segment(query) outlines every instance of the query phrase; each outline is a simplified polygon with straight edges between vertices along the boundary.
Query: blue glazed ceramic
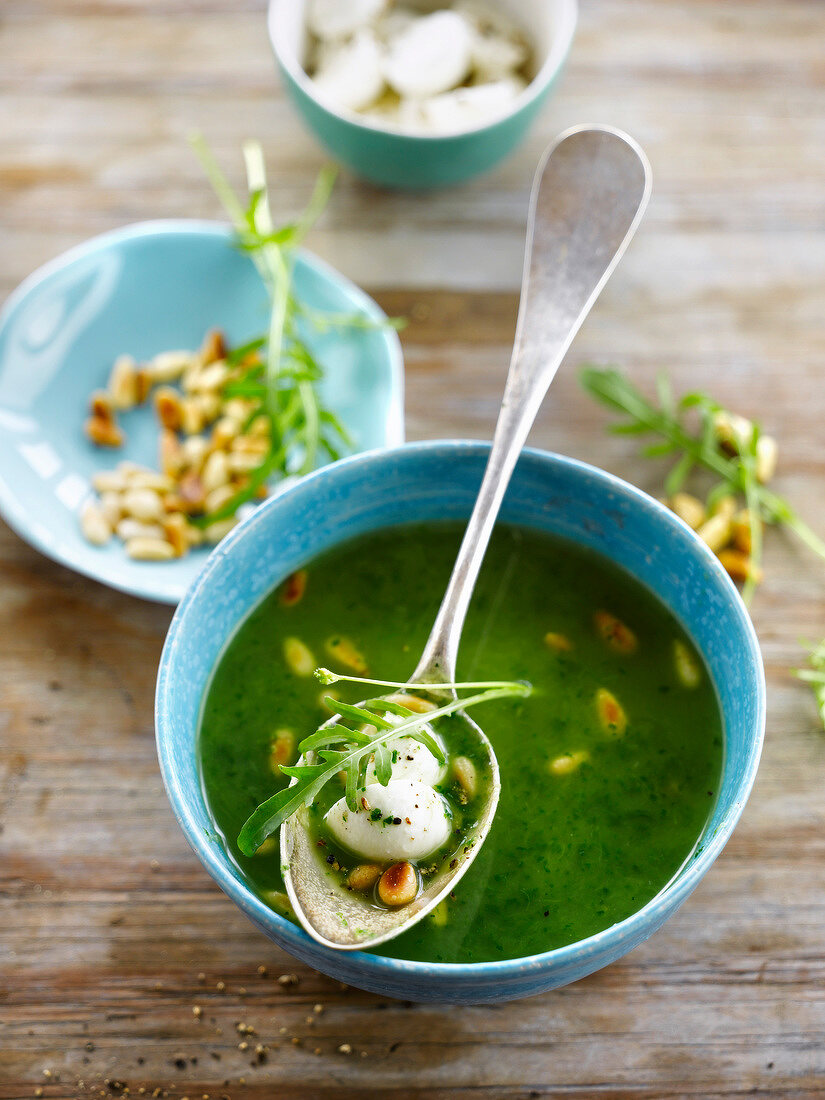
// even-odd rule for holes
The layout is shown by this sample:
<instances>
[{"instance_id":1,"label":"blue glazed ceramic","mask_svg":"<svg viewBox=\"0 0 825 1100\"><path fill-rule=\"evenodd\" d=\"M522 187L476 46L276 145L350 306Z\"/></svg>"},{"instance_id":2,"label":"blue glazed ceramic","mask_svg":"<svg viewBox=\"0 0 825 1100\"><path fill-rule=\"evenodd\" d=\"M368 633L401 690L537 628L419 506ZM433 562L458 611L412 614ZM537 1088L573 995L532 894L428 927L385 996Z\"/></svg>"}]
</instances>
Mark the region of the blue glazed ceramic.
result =
<instances>
[{"instance_id":1,"label":"blue glazed ceramic","mask_svg":"<svg viewBox=\"0 0 825 1100\"><path fill-rule=\"evenodd\" d=\"M459 183L493 167L518 146L558 79L572 43L577 17L577 0L495 0L527 33L535 50L535 76L507 113L494 120L464 130L432 136L401 132L345 108L337 109L317 96L315 86L302 67L307 45L303 0L270 0L268 22L270 39L286 91L309 129L335 158L366 179L385 186L409 189L421 189Z\"/></svg>"},{"instance_id":2,"label":"blue glazed ceramic","mask_svg":"<svg viewBox=\"0 0 825 1100\"><path fill-rule=\"evenodd\" d=\"M584 941L528 958L482 964L428 964L323 948L297 927L268 909L246 885L214 834L201 791L196 746L201 701L215 665L231 635L259 601L291 571L340 541L370 531L416 521L469 517L490 447L475 442L422 443L347 459L315 473L259 509L219 546L174 615L161 659L156 700L156 728L160 766L171 804L187 839L213 878L265 934L299 959L351 985L403 999L457 1003L492 1002L528 996L574 981L612 962L647 938L685 901L722 850L742 812L755 777L763 739L765 716L764 674L757 639L739 595L714 556L684 523L646 494L598 469L539 450L523 452L503 504L502 521L558 534L600 552L639 578L671 608L704 654L717 689L724 716L726 747L723 781L716 808L694 858L659 895L631 917Z\"/></svg>"},{"instance_id":3,"label":"blue glazed ceramic","mask_svg":"<svg viewBox=\"0 0 825 1100\"><path fill-rule=\"evenodd\" d=\"M168 349L198 347L209 327L223 328L232 344L241 344L265 332L269 321L266 292L252 261L233 246L230 229L214 222L162 221L135 224L93 239L34 272L9 298L0 316L0 514L24 538L42 552L81 573L141 597L176 603L204 564L208 552L202 548L181 559L163 563L130 561L118 539L103 548L88 544L79 531L78 513L89 492L92 473L126 459L157 468L158 429L149 405L120 416L128 441L119 451L98 450L84 438L83 425L91 391L105 387L113 360L124 351L141 360ZM325 397L350 430L358 451L396 445L403 441L403 360L396 332L387 328L335 329L306 336L329 373L324 383ZM356 286L311 255L302 252L295 262L296 295L307 305L323 311L361 314L377 321L385 318L378 306Z\"/></svg>"}]
</instances>

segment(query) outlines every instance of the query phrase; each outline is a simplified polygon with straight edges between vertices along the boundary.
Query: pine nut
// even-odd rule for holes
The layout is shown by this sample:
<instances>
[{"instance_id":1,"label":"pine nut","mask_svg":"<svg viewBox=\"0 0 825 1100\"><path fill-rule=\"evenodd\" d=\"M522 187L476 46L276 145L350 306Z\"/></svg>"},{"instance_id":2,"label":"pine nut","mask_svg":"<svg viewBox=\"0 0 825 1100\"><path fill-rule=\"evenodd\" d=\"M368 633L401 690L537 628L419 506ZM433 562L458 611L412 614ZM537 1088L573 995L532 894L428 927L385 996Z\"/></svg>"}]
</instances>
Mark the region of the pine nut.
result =
<instances>
[{"instance_id":1,"label":"pine nut","mask_svg":"<svg viewBox=\"0 0 825 1100\"><path fill-rule=\"evenodd\" d=\"M159 524L144 522L134 518L126 517L118 522L115 529L119 538L125 542L135 538L164 539L165 535L163 527Z\"/></svg>"},{"instance_id":2,"label":"pine nut","mask_svg":"<svg viewBox=\"0 0 825 1100\"><path fill-rule=\"evenodd\" d=\"M361 892L366 892L372 889L382 874L382 866L375 864L366 863L357 866L351 870L345 882L349 888Z\"/></svg>"},{"instance_id":3,"label":"pine nut","mask_svg":"<svg viewBox=\"0 0 825 1100\"><path fill-rule=\"evenodd\" d=\"M101 494L105 492L123 492L128 486L128 479L122 470L114 470L112 471L101 471L92 476L92 485L97 492Z\"/></svg>"},{"instance_id":4,"label":"pine nut","mask_svg":"<svg viewBox=\"0 0 825 1100\"><path fill-rule=\"evenodd\" d=\"M134 471L129 480L130 489L141 490L150 490L159 494L171 492L174 487L174 481L167 475L148 469Z\"/></svg>"},{"instance_id":5,"label":"pine nut","mask_svg":"<svg viewBox=\"0 0 825 1100\"><path fill-rule=\"evenodd\" d=\"M184 510L191 514L202 511L204 507L205 497L203 486L200 477L194 473L187 473L181 479L178 486L178 491L184 505Z\"/></svg>"},{"instance_id":6,"label":"pine nut","mask_svg":"<svg viewBox=\"0 0 825 1100\"><path fill-rule=\"evenodd\" d=\"M685 643L679 639L675 639L673 645L674 666L677 678L683 687L694 690L701 683L702 675L701 667L694 655Z\"/></svg>"},{"instance_id":7,"label":"pine nut","mask_svg":"<svg viewBox=\"0 0 825 1100\"><path fill-rule=\"evenodd\" d=\"M207 457L201 475L201 479L205 491L208 495L214 490L226 485L229 480L229 472L226 454L220 450L215 450ZM211 511L215 509L207 508Z\"/></svg>"},{"instance_id":8,"label":"pine nut","mask_svg":"<svg viewBox=\"0 0 825 1100\"><path fill-rule=\"evenodd\" d=\"M325 643L325 650L331 659L356 673L358 675L363 675L369 670L366 661L363 655L349 638L337 635L328 639Z\"/></svg>"},{"instance_id":9,"label":"pine nut","mask_svg":"<svg viewBox=\"0 0 825 1100\"><path fill-rule=\"evenodd\" d=\"M269 762L271 771L276 775L280 775L280 765L289 765L295 760L295 733L289 729L283 728L276 731L271 741L270 746Z\"/></svg>"},{"instance_id":10,"label":"pine nut","mask_svg":"<svg viewBox=\"0 0 825 1100\"><path fill-rule=\"evenodd\" d=\"M433 924L437 927L446 927L449 921L449 915L448 902L445 897L430 913L430 917Z\"/></svg>"},{"instance_id":11,"label":"pine nut","mask_svg":"<svg viewBox=\"0 0 825 1100\"><path fill-rule=\"evenodd\" d=\"M722 411L713 416L713 426L718 442L722 447L730 452L739 453L751 443L753 432L753 425L751 421L741 416Z\"/></svg>"},{"instance_id":12,"label":"pine nut","mask_svg":"<svg viewBox=\"0 0 825 1100\"><path fill-rule=\"evenodd\" d=\"M550 761L549 768L551 774L559 776L568 775L575 771L584 763L589 760L590 756L589 752L585 750L580 750L575 752L563 754Z\"/></svg>"},{"instance_id":13,"label":"pine nut","mask_svg":"<svg viewBox=\"0 0 825 1100\"><path fill-rule=\"evenodd\" d=\"M100 494L99 506L104 518L111 528L114 528L120 519L122 514L122 503L120 493L109 490Z\"/></svg>"},{"instance_id":14,"label":"pine nut","mask_svg":"<svg viewBox=\"0 0 825 1100\"><path fill-rule=\"evenodd\" d=\"M195 473L199 473L204 463L209 452L209 444L207 440L201 436L197 435L193 435L182 441L181 450L185 464Z\"/></svg>"},{"instance_id":15,"label":"pine nut","mask_svg":"<svg viewBox=\"0 0 825 1100\"><path fill-rule=\"evenodd\" d=\"M737 502L735 496L727 494L722 496L715 501L711 508L711 516L715 516L720 515L732 520L737 510Z\"/></svg>"},{"instance_id":16,"label":"pine nut","mask_svg":"<svg viewBox=\"0 0 825 1100\"><path fill-rule=\"evenodd\" d=\"M112 529L101 509L94 502L88 501L82 510L80 523L83 536L92 544L100 546L104 545L111 539Z\"/></svg>"},{"instance_id":17,"label":"pine nut","mask_svg":"<svg viewBox=\"0 0 825 1100\"><path fill-rule=\"evenodd\" d=\"M178 350L172 350L156 354L145 368L154 383L167 383L177 381L192 362L194 357L192 351Z\"/></svg>"},{"instance_id":18,"label":"pine nut","mask_svg":"<svg viewBox=\"0 0 825 1100\"><path fill-rule=\"evenodd\" d=\"M182 557L188 552L190 544L188 534L189 525L182 514L177 513L164 519L162 526L164 536L172 547L176 557Z\"/></svg>"},{"instance_id":19,"label":"pine nut","mask_svg":"<svg viewBox=\"0 0 825 1100\"><path fill-rule=\"evenodd\" d=\"M217 448L225 448L229 446L239 433L240 429L240 425L233 418L226 416L222 416L215 424L212 429L211 436L212 445Z\"/></svg>"},{"instance_id":20,"label":"pine nut","mask_svg":"<svg viewBox=\"0 0 825 1100\"><path fill-rule=\"evenodd\" d=\"M183 405L179 393L175 390L168 386L162 386L154 393L154 406L156 415L163 428L173 432L180 430L183 420Z\"/></svg>"},{"instance_id":21,"label":"pine nut","mask_svg":"<svg viewBox=\"0 0 825 1100\"><path fill-rule=\"evenodd\" d=\"M205 425L205 417L200 403L192 397L185 397L181 403L181 429L188 435L196 435L202 431Z\"/></svg>"},{"instance_id":22,"label":"pine nut","mask_svg":"<svg viewBox=\"0 0 825 1100\"><path fill-rule=\"evenodd\" d=\"M414 867L407 860L391 865L381 876L378 883L378 896L385 905L395 907L410 904L418 894L418 877Z\"/></svg>"},{"instance_id":23,"label":"pine nut","mask_svg":"<svg viewBox=\"0 0 825 1100\"><path fill-rule=\"evenodd\" d=\"M95 391L90 398L90 413L93 418L99 418L103 420L114 422L115 418L114 407L109 394L103 391Z\"/></svg>"},{"instance_id":24,"label":"pine nut","mask_svg":"<svg viewBox=\"0 0 825 1100\"><path fill-rule=\"evenodd\" d=\"M596 703L599 720L603 730L609 737L620 737L625 733L627 726L627 714L612 692L605 688L599 688L596 694Z\"/></svg>"},{"instance_id":25,"label":"pine nut","mask_svg":"<svg viewBox=\"0 0 825 1100\"><path fill-rule=\"evenodd\" d=\"M467 756L456 756L452 762L452 774L458 782L466 799L470 801L476 796L478 788L477 770L472 761Z\"/></svg>"},{"instance_id":26,"label":"pine nut","mask_svg":"<svg viewBox=\"0 0 825 1100\"><path fill-rule=\"evenodd\" d=\"M778 459L778 446L776 440L768 435L763 435L758 438L756 449L756 475L759 482L765 485L772 479L776 471Z\"/></svg>"},{"instance_id":27,"label":"pine nut","mask_svg":"<svg viewBox=\"0 0 825 1100\"><path fill-rule=\"evenodd\" d=\"M199 355L202 363L207 365L219 359L225 359L227 351L223 335L220 330L215 329L208 332L201 347Z\"/></svg>"},{"instance_id":28,"label":"pine nut","mask_svg":"<svg viewBox=\"0 0 825 1100\"><path fill-rule=\"evenodd\" d=\"M735 549L726 549L719 552L718 556L720 562L733 580L740 582L750 580L757 584L761 583L763 576L762 570L745 554Z\"/></svg>"},{"instance_id":29,"label":"pine nut","mask_svg":"<svg viewBox=\"0 0 825 1100\"><path fill-rule=\"evenodd\" d=\"M207 494L205 499L204 510L207 515L214 513L221 509L234 498L238 490L232 485L226 484L217 487Z\"/></svg>"},{"instance_id":30,"label":"pine nut","mask_svg":"<svg viewBox=\"0 0 825 1100\"><path fill-rule=\"evenodd\" d=\"M300 602L304 595L306 588L308 576L307 570L301 569L289 575L284 582L279 595L279 601L284 606L293 606Z\"/></svg>"},{"instance_id":31,"label":"pine nut","mask_svg":"<svg viewBox=\"0 0 825 1100\"><path fill-rule=\"evenodd\" d=\"M723 514L715 514L708 519L697 529L696 534L704 541L711 551L716 553L728 544L730 540L732 527L730 517Z\"/></svg>"},{"instance_id":32,"label":"pine nut","mask_svg":"<svg viewBox=\"0 0 825 1100\"><path fill-rule=\"evenodd\" d=\"M674 495L669 502L669 506L673 512L694 530L698 529L706 519L706 510L704 504L696 497L688 493L681 492Z\"/></svg>"},{"instance_id":33,"label":"pine nut","mask_svg":"<svg viewBox=\"0 0 825 1100\"><path fill-rule=\"evenodd\" d=\"M296 675L302 677L308 677L312 675L316 666L315 658L308 646L296 637L287 637L284 641L283 647L284 657L288 667Z\"/></svg>"},{"instance_id":34,"label":"pine nut","mask_svg":"<svg viewBox=\"0 0 825 1100\"><path fill-rule=\"evenodd\" d=\"M753 518L750 511L746 509L737 514L734 518L732 527L733 541L736 548L744 554L749 556L752 551L753 533ZM761 526L761 519L757 518L756 522Z\"/></svg>"},{"instance_id":35,"label":"pine nut","mask_svg":"<svg viewBox=\"0 0 825 1100\"><path fill-rule=\"evenodd\" d=\"M162 470L167 476L174 477L179 476L184 464L184 457L182 448L174 431L162 427L159 442L159 463Z\"/></svg>"},{"instance_id":36,"label":"pine nut","mask_svg":"<svg viewBox=\"0 0 825 1100\"><path fill-rule=\"evenodd\" d=\"M123 434L114 421L93 415L85 422L84 429L87 436L94 445L114 448L121 447L124 439Z\"/></svg>"},{"instance_id":37,"label":"pine nut","mask_svg":"<svg viewBox=\"0 0 825 1100\"><path fill-rule=\"evenodd\" d=\"M544 642L547 647L553 651L558 653L571 651L573 647L572 643L567 636L556 632L548 632L544 637Z\"/></svg>"},{"instance_id":38,"label":"pine nut","mask_svg":"<svg viewBox=\"0 0 825 1100\"><path fill-rule=\"evenodd\" d=\"M436 709L436 704L426 699L416 695L404 692L387 696L388 701L397 703L416 713L427 713Z\"/></svg>"},{"instance_id":39,"label":"pine nut","mask_svg":"<svg viewBox=\"0 0 825 1100\"><path fill-rule=\"evenodd\" d=\"M263 456L259 454L249 453L240 453L233 451L229 453L227 460L229 471L234 475L241 475L250 473L259 468L262 462Z\"/></svg>"},{"instance_id":40,"label":"pine nut","mask_svg":"<svg viewBox=\"0 0 825 1100\"><path fill-rule=\"evenodd\" d=\"M210 424L220 416L221 410L221 399L219 394L213 392L196 394L193 398L199 405L203 416L205 425Z\"/></svg>"},{"instance_id":41,"label":"pine nut","mask_svg":"<svg viewBox=\"0 0 825 1100\"><path fill-rule=\"evenodd\" d=\"M223 387L228 379L230 371L225 361L217 360L202 369L193 381L193 392L201 392L218 391Z\"/></svg>"},{"instance_id":42,"label":"pine nut","mask_svg":"<svg viewBox=\"0 0 825 1100\"><path fill-rule=\"evenodd\" d=\"M111 372L108 384L108 390L113 408L120 410L127 410L132 408L137 404L138 394L137 368L134 359L128 355L121 355L116 359Z\"/></svg>"},{"instance_id":43,"label":"pine nut","mask_svg":"<svg viewBox=\"0 0 825 1100\"><path fill-rule=\"evenodd\" d=\"M609 612L600 610L595 613L594 622L598 633L602 639L615 652L625 655L630 655L636 652L638 645L638 641L634 632L615 616Z\"/></svg>"},{"instance_id":44,"label":"pine nut","mask_svg":"<svg viewBox=\"0 0 825 1100\"><path fill-rule=\"evenodd\" d=\"M274 854L278 848L278 839L273 835L266 838L256 850L254 854L256 856L266 856Z\"/></svg>"},{"instance_id":45,"label":"pine nut","mask_svg":"<svg viewBox=\"0 0 825 1100\"><path fill-rule=\"evenodd\" d=\"M159 496L154 490L139 488L131 488L123 494L122 507L125 515L147 522L161 519L163 515L163 507Z\"/></svg>"},{"instance_id":46,"label":"pine nut","mask_svg":"<svg viewBox=\"0 0 825 1100\"><path fill-rule=\"evenodd\" d=\"M163 539L140 537L136 537L128 540L125 545L127 554L135 560L158 561L171 559L174 555L173 547Z\"/></svg>"}]
</instances>

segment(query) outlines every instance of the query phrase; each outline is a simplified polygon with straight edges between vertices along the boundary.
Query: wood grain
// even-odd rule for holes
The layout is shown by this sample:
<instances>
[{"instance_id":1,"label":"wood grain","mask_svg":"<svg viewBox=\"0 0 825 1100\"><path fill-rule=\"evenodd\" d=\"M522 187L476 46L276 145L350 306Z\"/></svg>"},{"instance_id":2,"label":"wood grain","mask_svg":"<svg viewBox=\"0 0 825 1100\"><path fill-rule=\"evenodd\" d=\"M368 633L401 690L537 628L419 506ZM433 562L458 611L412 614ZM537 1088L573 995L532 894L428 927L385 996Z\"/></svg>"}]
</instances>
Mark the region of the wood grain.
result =
<instances>
[{"instance_id":1,"label":"wood grain","mask_svg":"<svg viewBox=\"0 0 825 1100\"><path fill-rule=\"evenodd\" d=\"M566 989L520 1003L460 1010L401 1004L344 988L298 965L263 939L207 878L176 827L158 777L152 734L153 679L170 611L107 590L42 558L0 526L0 1098L117 1095L211 1097L438 1100L470 1097L825 1097L825 743L810 695L787 671L799 658L798 638L825 633L825 573L811 556L776 531L767 539L768 579L754 610L769 675L769 736L754 795L731 843L694 896L650 942L606 970ZM496 172L457 190L425 196L383 193L344 176L313 242L314 249L372 291L390 312L407 314L408 436L490 436L515 324L527 193L533 166L546 140L569 123L597 119L627 127L648 148L656 177L656 195L642 231L576 344L533 433L533 442L593 461L655 491L659 471L640 465L626 440L604 436L604 415L579 392L574 368L581 360L618 361L645 386L666 366L680 388L707 387L722 401L760 419L781 441L780 487L824 536L822 421L825 405L825 222L821 192L825 165L825 9L818 1L586 0L567 77L524 147ZM323 155L300 127L277 86L258 0L4 0L0 19L0 297L40 263L88 236L129 221L162 216L219 216L184 140L190 128L201 128L238 179L237 145L248 134L266 140L279 209L286 217L300 208ZM284 988L275 979L296 973L300 984Z\"/></svg>"}]
</instances>

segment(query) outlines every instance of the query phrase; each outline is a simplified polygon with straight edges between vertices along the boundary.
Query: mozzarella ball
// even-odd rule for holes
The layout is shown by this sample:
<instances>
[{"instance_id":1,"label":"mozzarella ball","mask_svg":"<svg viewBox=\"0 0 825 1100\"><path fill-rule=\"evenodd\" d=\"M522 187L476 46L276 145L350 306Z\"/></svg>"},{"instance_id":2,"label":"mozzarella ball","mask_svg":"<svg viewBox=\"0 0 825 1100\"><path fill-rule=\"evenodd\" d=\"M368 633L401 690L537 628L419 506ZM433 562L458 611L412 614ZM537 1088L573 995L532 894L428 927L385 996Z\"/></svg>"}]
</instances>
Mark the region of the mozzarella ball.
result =
<instances>
[{"instance_id":1,"label":"mozzarella ball","mask_svg":"<svg viewBox=\"0 0 825 1100\"><path fill-rule=\"evenodd\" d=\"M427 857L445 844L450 834L452 824L447 805L438 793L425 783L415 779L393 779L385 788L376 782L368 784L363 794L369 809L350 810L343 797L326 813L325 822L336 841L362 858L386 861L415 860Z\"/></svg>"},{"instance_id":2,"label":"mozzarella ball","mask_svg":"<svg viewBox=\"0 0 825 1100\"><path fill-rule=\"evenodd\" d=\"M511 78L480 85L461 88L421 101L420 108L428 128L435 132L447 132L462 129L485 122L506 110L524 89L525 85L519 78Z\"/></svg>"},{"instance_id":3,"label":"mozzarella ball","mask_svg":"<svg viewBox=\"0 0 825 1100\"><path fill-rule=\"evenodd\" d=\"M383 93L384 79L382 72L382 50L374 33L364 28L351 39L339 44L327 44L319 53L318 66L313 77L319 95L336 108L346 108L356 111L368 107Z\"/></svg>"},{"instance_id":4,"label":"mozzarella ball","mask_svg":"<svg viewBox=\"0 0 825 1100\"><path fill-rule=\"evenodd\" d=\"M416 98L436 95L457 86L468 76L472 62L473 29L464 17L452 11L445 10L417 19L390 42L384 68L385 79L399 95Z\"/></svg>"},{"instance_id":5,"label":"mozzarella ball","mask_svg":"<svg viewBox=\"0 0 825 1100\"><path fill-rule=\"evenodd\" d=\"M412 738L404 736L386 743L387 749L395 755L392 767L392 780L401 779L418 779L430 786L437 784L442 778L446 769L439 762L427 746ZM367 783L377 782L374 764L370 764L366 774ZM443 745L438 737L430 727L424 727L425 731L431 734L443 750Z\"/></svg>"},{"instance_id":6,"label":"mozzarella ball","mask_svg":"<svg viewBox=\"0 0 825 1100\"><path fill-rule=\"evenodd\" d=\"M387 5L387 0L311 0L307 16L307 23L310 30L320 39L330 39L343 38L366 26L381 15Z\"/></svg>"}]
</instances>

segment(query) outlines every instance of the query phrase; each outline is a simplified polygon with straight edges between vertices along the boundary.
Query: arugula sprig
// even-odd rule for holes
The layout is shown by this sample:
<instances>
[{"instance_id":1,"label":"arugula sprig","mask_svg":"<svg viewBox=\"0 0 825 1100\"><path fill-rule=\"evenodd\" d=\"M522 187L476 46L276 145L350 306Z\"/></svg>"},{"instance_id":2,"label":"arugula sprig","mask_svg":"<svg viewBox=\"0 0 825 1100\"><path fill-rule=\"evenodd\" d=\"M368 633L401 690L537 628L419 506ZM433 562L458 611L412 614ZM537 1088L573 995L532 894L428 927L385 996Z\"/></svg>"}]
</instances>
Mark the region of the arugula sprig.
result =
<instances>
[{"instance_id":1,"label":"arugula sprig","mask_svg":"<svg viewBox=\"0 0 825 1100\"><path fill-rule=\"evenodd\" d=\"M307 207L297 220L276 228L273 220L262 148L257 141L243 144L248 196L245 202L235 193L201 135L194 135L190 141L235 229L237 246L248 254L257 267L269 295L271 307L267 334L232 352L228 361L238 375L224 387L224 396L252 398L261 403L251 420L264 415L269 421L270 448L243 487L218 510L191 521L203 527L234 515L239 507L254 497L263 483L274 474L301 476L314 469L323 455L335 461L354 445L342 421L322 402L318 387L325 374L302 333L308 324L322 331L324 314L299 304L293 288L294 253L325 208L335 182L336 170L327 166L320 172ZM350 317L334 314L327 319L326 325L364 327L368 320L357 314ZM248 432L252 420L243 426Z\"/></svg>"},{"instance_id":2,"label":"arugula sprig","mask_svg":"<svg viewBox=\"0 0 825 1100\"><path fill-rule=\"evenodd\" d=\"M585 367L580 374L581 383L586 391L602 404L625 417L624 421L612 427L612 433L624 435L657 435L661 439L640 448L643 457L674 456L676 460L665 480L664 489L668 497L679 492L694 469L702 468L718 478L708 497L709 504L727 494L742 494L752 515L769 524L782 525L793 531L805 545L821 558L825 559L825 544L797 514L786 500L760 483L756 475L757 450L761 433L759 425L753 423L749 437L737 440L735 454L725 454L718 445L716 422L720 414L731 416L726 409L706 394L694 391L676 400L666 376L660 375L657 381L658 405L642 394L624 374L615 368ZM755 567L742 590L746 603L752 594L762 551L760 524L754 523L751 530L752 544L751 559ZM698 414L698 425L688 423L692 411Z\"/></svg>"},{"instance_id":3,"label":"arugula sprig","mask_svg":"<svg viewBox=\"0 0 825 1100\"><path fill-rule=\"evenodd\" d=\"M794 674L801 680L810 684L815 696L820 719L825 728L825 638L808 651L808 667L794 669Z\"/></svg>"},{"instance_id":4,"label":"arugula sprig","mask_svg":"<svg viewBox=\"0 0 825 1100\"><path fill-rule=\"evenodd\" d=\"M470 687L483 689L467 697L452 699L426 713L417 713L397 702L381 698L369 699L357 705L347 704L327 695L324 702L340 717L337 722L323 725L298 745L304 762L289 766L281 765L280 770L294 782L258 806L243 826L238 838L238 846L245 855L252 856L264 841L301 807L311 805L324 787L342 771L346 773L345 799L351 812L358 812L358 790L364 788L369 764L374 762L376 779L386 787L392 775L392 755L386 743L400 737L410 737L426 746L440 763L444 763L443 751L424 726L439 718L499 698L529 696L533 688L525 682L503 682L437 685L449 689ZM345 681L397 688L433 690L433 685L396 683L336 675L325 669L317 669L316 676L323 684ZM401 722L393 723L385 716L390 713L402 718Z\"/></svg>"}]
</instances>

